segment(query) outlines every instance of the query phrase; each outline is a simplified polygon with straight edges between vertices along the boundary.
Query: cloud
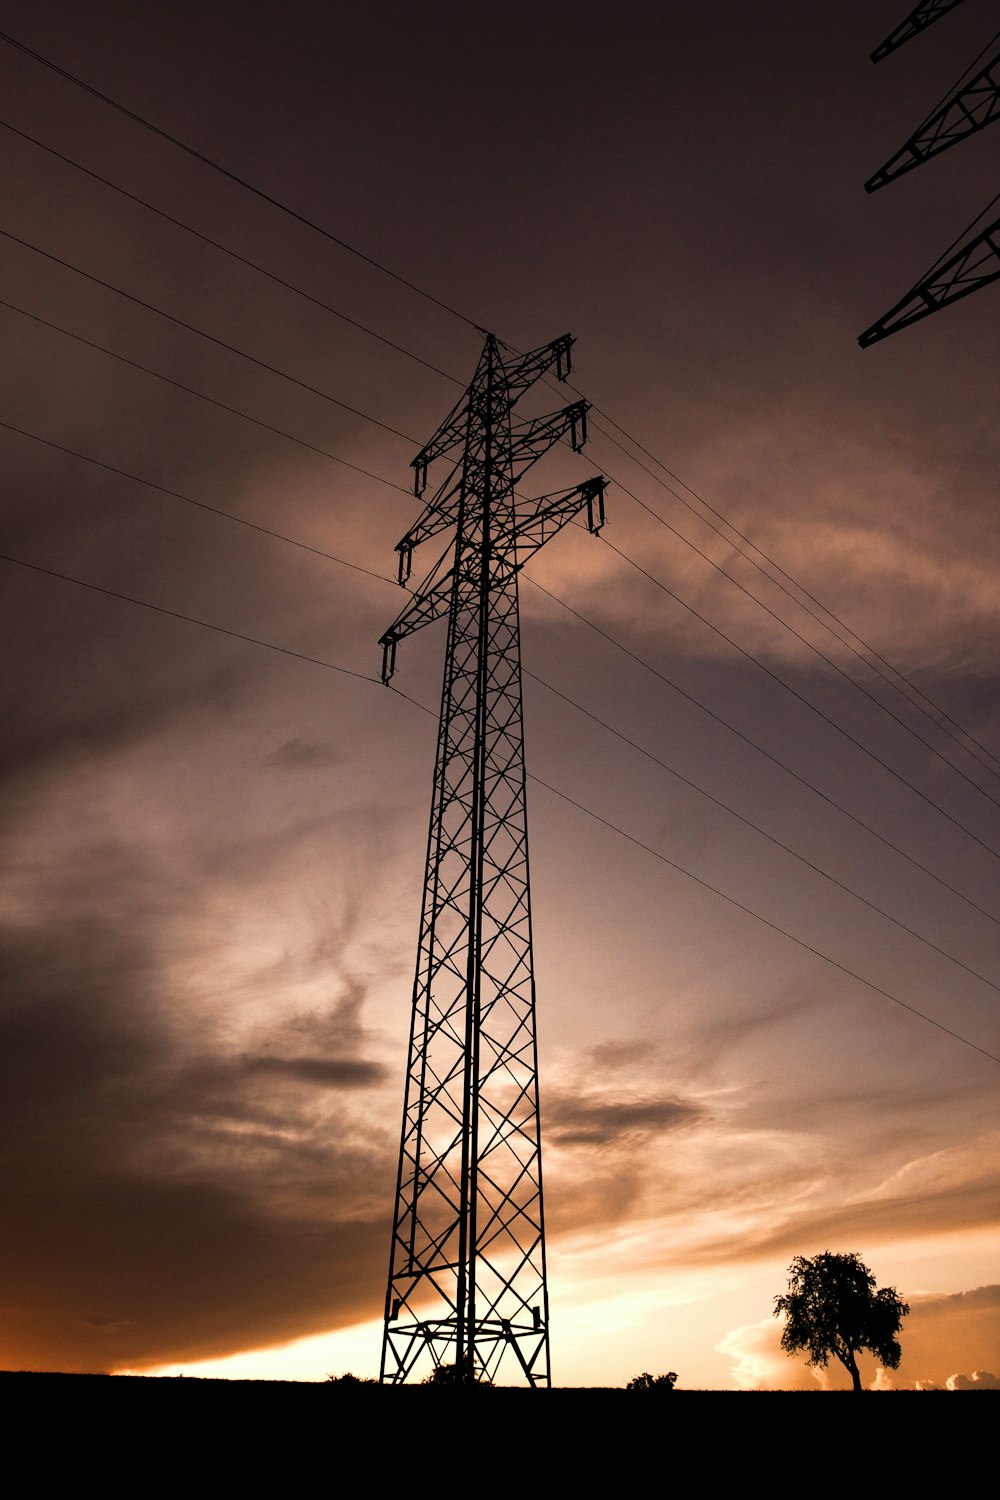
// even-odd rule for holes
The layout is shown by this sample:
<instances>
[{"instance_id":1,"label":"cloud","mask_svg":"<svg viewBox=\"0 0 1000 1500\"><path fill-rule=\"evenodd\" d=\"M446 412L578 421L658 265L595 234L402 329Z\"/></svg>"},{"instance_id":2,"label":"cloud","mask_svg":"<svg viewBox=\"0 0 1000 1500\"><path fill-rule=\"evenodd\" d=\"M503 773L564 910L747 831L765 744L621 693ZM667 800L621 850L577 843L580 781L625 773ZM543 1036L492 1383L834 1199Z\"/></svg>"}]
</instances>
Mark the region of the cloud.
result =
<instances>
[{"instance_id":1,"label":"cloud","mask_svg":"<svg viewBox=\"0 0 1000 1500\"><path fill-rule=\"evenodd\" d=\"M283 1074L292 1079L325 1087L366 1088L381 1082L385 1076L385 1070L380 1064L360 1059L346 1059L299 1057L262 1057L244 1058L241 1068L249 1073Z\"/></svg>"},{"instance_id":2,"label":"cloud","mask_svg":"<svg viewBox=\"0 0 1000 1500\"><path fill-rule=\"evenodd\" d=\"M653 1134L657 1135L691 1123L703 1113L698 1105L672 1097L623 1099L549 1092L545 1106L544 1127L546 1139L564 1146L617 1146Z\"/></svg>"},{"instance_id":3,"label":"cloud","mask_svg":"<svg viewBox=\"0 0 1000 1500\"><path fill-rule=\"evenodd\" d=\"M983 1390L1000 1390L1000 1377L989 1371L977 1370L970 1376L958 1373L951 1375L946 1382L947 1390L952 1391Z\"/></svg>"},{"instance_id":4,"label":"cloud","mask_svg":"<svg viewBox=\"0 0 1000 1500\"><path fill-rule=\"evenodd\" d=\"M102 910L88 899L85 866L65 872L60 901L0 931L0 1126L5 1144L0 1173L8 1225L1 1250L6 1361L23 1368L105 1369L198 1358L282 1340L369 1314L379 1296L391 1178L392 1141L357 1104L384 1076L363 1021L366 985L348 981L335 1003L256 1024L248 1050L211 1014L192 1015L184 974L201 939L185 894L168 871L155 871L129 849L107 845L102 865ZM173 969L163 955L179 942L186 962Z\"/></svg>"},{"instance_id":5,"label":"cloud","mask_svg":"<svg viewBox=\"0 0 1000 1500\"><path fill-rule=\"evenodd\" d=\"M663 1144L679 1132L694 1127L706 1112L698 1100L664 1088L655 1071L655 1049L618 1040L564 1056L551 1071L542 1095L542 1130L547 1156L548 1216L554 1232L568 1232L585 1225L587 1230L639 1214Z\"/></svg>"},{"instance_id":6,"label":"cloud","mask_svg":"<svg viewBox=\"0 0 1000 1500\"><path fill-rule=\"evenodd\" d=\"M964 1191L993 1191L1000 1176L1000 1132L987 1132L975 1140L912 1158L887 1179L859 1197L858 1201L871 1205L887 1201L895 1204L913 1197L938 1196Z\"/></svg>"},{"instance_id":7,"label":"cloud","mask_svg":"<svg viewBox=\"0 0 1000 1500\"><path fill-rule=\"evenodd\" d=\"M725 1004L682 1029L667 1054L651 1024L644 1039L628 1035L560 1055L547 1070L542 1089L548 1216L551 1230L580 1244L620 1226L641 1269L724 1266L738 1244L741 1256L765 1259L836 1248L872 1247L907 1233L940 1236L944 1222L953 1230L995 1224L1000 1142L993 1133L933 1152L913 1152L926 1089L895 1091L896 1112L886 1116L884 1087L869 1075L808 1078L809 1092L787 1087L787 1072L769 1085L729 1081L734 1062L745 1076L747 1047L766 1065L791 1054L796 1029L822 1018L820 995L800 992L760 997L733 1021L738 1044L730 1048ZM838 1045L840 1030L833 1022L831 1047Z\"/></svg>"},{"instance_id":8,"label":"cloud","mask_svg":"<svg viewBox=\"0 0 1000 1500\"><path fill-rule=\"evenodd\" d=\"M273 768L292 771L314 768L320 769L341 764L345 758L343 754L331 745L318 744L296 736L286 740L271 751L265 758L265 764Z\"/></svg>"},{"instance_id":9,"label":"cloud","mask_svg":"<svg viewBox=\"0 0 1000 1500\"><path fill-rule=\"evenodd\" d=\"M898 1370L888 1371L863 1352L858 1360L864 1386L871 1391L998 1389L1000 1380L987 1369L976 1370L972 1376L947 1374L956 1350L994 1354L1000 1351L1000 1287L988 1286L961 1293L931 1296L907 1293L912 1307L900 1334L902 1357ZM837 1389L850 1387L850 1377L834 1357L825 1368L810 1369L801 1355L789 1359L780 1348L781 1322L766 1318L757 1323L730 1330L715 1348L732 1359L731 1377L739 1389Z\"/></svg>"},{"instance_id":10,"label":"cloud","mask_svg":"<svg viewBox=\"0 0 1000 1500\"><path fill-rule=\"evenodd\" d=\"M892 1372L878 1371L873 1389L959 1390L978 1389L996 1389L1000 1384L989 1368L1000 1356L1000 1286L989 1285L954 1294L928 1295L908 1293L911 1311L904 1321L900 1337L902 1356L898 1369ZM983 1363L971 1376L951 1373L959 1355L974 1364Z\"/></svg>"},{"instance_id":11,"label":"cloud","mask_svg":"<svg viewBox=\"0 0 1000 1500\"><path fill-rule=\"evenodd\" d=\"M659 527L611 485L608 528L601 537L640 563L646 578L609 547L578 536L532 561L531 578L604 624L651 639L669 618L674 653L732 662L737 656L724 635L772 663L816 665L816 659L793 631L829 656L849 662L841 648L842 634L823 628L823 609L775 576L781 567L816 598L831 602L831 580L836 580L836 613L892 660L908 660L922 671L995 675L985 642L997 625L999 609L992 559L975 544L982 527L984 495L964 506L955 505L953 473L932 470L902 453L887 459L880 433L838 448L835 460L814 414L795 401L786 412L770 411L760 427L741 424L712 439L712 453L701 456L702 494L727 497L721 509L778 565L764 563L750 544L711 532L696 501L693 515L639 470L629 476L642 501L669 524ZM555 622L563 615L558 605L532 589L529 607ZM615 453L614 470L629 461ZM936 623L931 637L925 627L929 617ZM800 497L812 497L804 512Z\"/></svg>"},{"instance_id":12,"label":"cloud","mask_svg":"<svg viewBox=\"0 0 1000 1500\"><path fill-rule=\"evenodd\" d=\"M827 1370L807 1367L802 1360L789 1358L780 1347L781 1327L774 1319L764 1319L759 1322L731 1330L714 1346L716 1351L732 1359L731 1378L739 1390L814 1390L831 1388Z\"/></svg>"}]
</instances>

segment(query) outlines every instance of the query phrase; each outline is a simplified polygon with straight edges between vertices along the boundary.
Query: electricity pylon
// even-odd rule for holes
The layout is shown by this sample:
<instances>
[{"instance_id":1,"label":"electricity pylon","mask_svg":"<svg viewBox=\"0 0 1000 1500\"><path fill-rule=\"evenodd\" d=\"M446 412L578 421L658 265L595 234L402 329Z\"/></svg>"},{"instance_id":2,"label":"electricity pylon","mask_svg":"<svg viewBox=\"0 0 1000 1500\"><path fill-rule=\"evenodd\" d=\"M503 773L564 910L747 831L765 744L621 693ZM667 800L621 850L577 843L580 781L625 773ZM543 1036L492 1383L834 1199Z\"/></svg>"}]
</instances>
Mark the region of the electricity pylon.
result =
<instances>
[{"instance_id":1,"label":"electricity pylon","mask_svg":"<svg viewBox=\"0 0 1000 1500\"><path fill-rule=\"evenodd\" d=\"M878 62L907 41L912 39L959 4L962 0L922 0L913 10L870 55L873 62Z\"/></svg>"},{"instance_id":2,"label":"electricity pylon","mask_svg":"<svg viewBox=\"0 0 1000 1500\"><path fill-rule=\"evenodd\" d=\"M897 152L864 183L865 191L870 194L1000 119L1000 52L971 78L955 89L949 97L926 118Z\"/></svg>"},{"instance_id":3,"label":"electricity pylon","mask_svg":"<svg viewBox=\"0 0 1000 1500\"><path fill-rule=\"evenodd\" d=\"M997 202L995 198L960 237L950 247L896 304L857 338L863 349L1000 279L1000 218L971 233L974 227ZM936 107L898 151L864 184L870 194L1000 119L1000 53L995 54L974 76L960 83L942 103ZM876 63L951 11L962 0L924 0L870 56Z\"/></svg>"},{"instance_id":4,"label":"electricity pylon","mask_svg":"<svg viewBox=\"0 0 1000 1500\"><path fill-rule=\"evenodd\" d=\"M858 338L859 345L864 348L966 296L1000 279L1000 219L996 219L967 240L961 247L927 274L892 308Z\"/></svg>"},{"instance_id":5,"label":"electricity pylon","mask_svg":"<svg viewBox=\"0 0 1000 1500\"><path fill-rule=\"evenodd\" d=\"M457 457L420 518L397 545L400 583L407 583L414 547L454 526L454 542L382 637L384 682L392 676L397 642L446 613L449 623L413 1002L380 1379L397 1384L428 1367L451 1367L455 1380L549 1384L550 1374L519 642L518 574L525 561L583 509L595 534L603 522L604 478L529 502L514 494L517 481L563 436L579 451L586 438L587 403L580 400L551 416L516 420L514 404L546 371L569 375L570 335L525 355L515 355L489 335L470 386L414 462L416 495L424 493L429 465L451 453Z\"/></svg>"}]
</instances>

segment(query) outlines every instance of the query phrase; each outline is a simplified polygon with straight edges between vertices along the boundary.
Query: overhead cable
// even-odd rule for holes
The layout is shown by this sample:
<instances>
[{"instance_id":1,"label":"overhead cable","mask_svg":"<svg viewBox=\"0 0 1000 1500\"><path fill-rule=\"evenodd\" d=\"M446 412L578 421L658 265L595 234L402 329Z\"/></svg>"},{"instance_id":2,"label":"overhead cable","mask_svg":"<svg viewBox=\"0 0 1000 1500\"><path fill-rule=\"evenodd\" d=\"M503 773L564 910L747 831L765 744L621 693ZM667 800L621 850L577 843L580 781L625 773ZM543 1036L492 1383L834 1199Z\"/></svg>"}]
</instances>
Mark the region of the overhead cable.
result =
<instances>
[{"instance_id":1,"label":"overhead cable","mask_svg":"<svg viewBox=\"0 0 1000 1500\"><path fill-rule=\"evenodd\" d=\"M412 490L314 444L291 434L224 402L125 356L98 343L1 298L0 305L112 358L159 380L319 455L365 476L412 499Z\"/></svg>"},{"instance_id":2,"label":"overhead cable","mask_svg":"<svg viewBox=\"0 0 1000 1500\"><path fill-rule=\"evenodd\" d=\"M1000 1063L1000 1058L959 1033L808 943L624 830L568 794L530 772L528 778L613 832L778 934L831 965L844 974L992 1061ZM0 553L0 560L28 569L36 573L84 588L105 596L147 609L173 619L205 628L229 637L369 683L381 685L379 678L205 621L4 553ZM389 690L432 717L436 717L435 712L389 683Z\"/></svg>"},{"instance_id":3,"label":"overhead cable","mask_svg":"<svg viewBox=\"0 0 1000 1500\"><path fill-rule=\"evenodd\" d=\"M229 520L301 550L306 551L385 583L395 586L397 581L366 567L307 543L298 540L274 529L253 521L238 514L164 486L99 459L12 424L0 420L0 426L21 436L102 469L165 495ZM998 919L936 875L925 866L908 855L897 846L856 817L747 736L723 719L638 656L547 588L525 575L527 581L642 665L720 724L802 784L863 829L965 902L978 912L1000 926ZM550 683L528 671L526 675L534 677L541 685L574 707L661 767L682 780L688 781L683 775L651 753L631 740L621 732L595 715ZM773 843L798 859L802 857L740 814L694 782L686 782L691 786ZM841 884L819 867L812 866L808 860L802 861L837 884ZM924 941L920 934L914 931L913 935ZM856 894L847 887L841 886L851 894ZM992 982L980 975L976 975L988 983ZM864 897L857 898L870 905ZM897 920L885 913L890 921ZM953 960L964 967L960 960ZM882 909L873 907L878 912ZM929 943L932 948L936 945Z\"/></svg>"},{"instance_id":4,"label":"overhead cable","mask_svg":"<svg viewBox=\"0 0 1000 1500\"><path fill-rule=\"evenodd\" d=\"M572 605L525 573L523 579L555 602L609 643L679 695L835 810L983 917L1000 927L1000 918L979 904L856 815L755 740L746 734Z\"/></svg>"},{"instance_id":5,"label":"overhead cable","mask_svg":"<svg viewBox=\"0 0 1000 1500\"><path fill-rule=\"evenodd\" d=\"M129 292L0 227L0 235L151 312L166 320L247 361L352 414L413 445L417 445L417 439L369 414L282 370Z\"/></svg>"},{"instance_id":6,"label":"overhead cable","mask_svg":"<svg viewBox=\"0 0 1000 1500\"><path fill-rule=\"evenodd\" d=\"M7 33L0 31L0 39L87 93L232 182L367 264L472 328L479 328L475 321L311 219L150 121Z\"/></svg>"},{"instance_id":7,"label":"overhead cable","mask_svg":"<svg viewBox=\"0 0 1000 1500\"><path fill-rule=\"evenodd\" d=\"M995 982L896 917L769 832L699 784L535 673L525 669L523 676L528 677L654 764L693 790L780 850L904 932L1000 994L1000 983Z\"/></svg>"},{"instance_id":8,"label":"overhead cable","mask_svg":"<svg viewBox=\"0 0 1000 1500\"><path fill-rule=\"evenodd\" d=\"M743 657L754 664L771 679L875 763L987 852L1000 859L1000 851L992 847L872 751L846 729L794 688L757 657L733 639L622 550L612 543L602 534L598 539L625 562L672 599Z\"/></svg>"},{"instance_id":9,"label":"overhead cable","mask_svg":"<svg viewBox=\"0 0 1000 1500\"><path fill-rule=\"evenodd\" d=\"M235 513L161 485L89 455L4 421L0 418L0 426L10 431L150 489L229 520L280 541L386 583L395 584L396 580L307 543L303 542Z\"/></svg>"},{"instance_id":10,"label":"overhead cable","mask_svg":"<svg viewBox=\"0 0 1000 1500\"><path fill-rule=\"evenodd\" d=\"M453 384L462 385L460 380L416 353L282 277L151 203L16 127L8 121L0 119L0 126L128 199L248 268L415 362Z\"/></svg>"},{"instance_id":11,"label":"overhead cable","mask_svg":"<svg viewBox=\"0 0 1000 1500\"><path fill-rule=\"evenodd\" d=\"M223 166L195 148L189 145L138 114L95 87L91 85L68 70L62 67L50 59L37 52L7 33L0 32L0 40L6 41L10 45L30 57L35 61L51 70L60 76L125 116L186 153L203 164L220 173L241 187L255 196L284 212L297 221L336 244L351 254L356 256L387 276L394 280L419 296L433 303L443 310L449 313L470 327L479 329L479 324L455 308L436 297L415 283L393 271L382 263L341 238L309 218L248 181L229 169ZM820 607L834 619L838 619L831 611L827 611L824 605L820 604ZM871 650L863 640L852 631L851 633L856 639L861 640L866 649ZM926 702L934 702L927 695L921 692L920 694ZM625 436L629 437L629 441L635 442L620 426L619 430L623 432ZM901 680L908 681L902 673L897 673ZM601 415L603 415L607 421L611 421L607 414L602 412ZM953 724L956 722L947 715L943 715ZM880 661L884 661L884 658L878 657L878 653L872 652ZM759 549L755 548L763 556L767 556ZM648 456L653 457L646 449L641 450L647 452ZM636 442L636 446L641 448L643 446ZM890 666L891 671L896 672L896 669ZM455 379L455 377L445 376L449 379ZM871 700L877 703L880 700L874 699ZM666 466L661 465L667 473ZM724 524L731 525L727 520ZM411 352L403 350L404 354ZM439 371L437 373L445 374L445 372ZM654 462L659 462L654 456ZM808 591L804 590L802 591L808 595ZM975 739L970 734L969 739ZM416 441L408 438L407 441ZM844 623L838 620L839 625ZM962 733L967 734L963 728ZM618 424L612 423L612 425L618 426ZM791 575L785 574L786 578ZM693 495L696 492L690 491ZM749 543L752 547L755 544ZM700 501L702 497L697 497ZM796 587L801 587L797 583ZM936 709L938 705L933 705ZM336 310L329 309L331 312ZM735 526L732 530L736 531ZM686 485L685 488L691 488ZM742 533L736 533L742 536ZM793 578L791 581L796 582Z\"/></svg>"},{"instance_id":12,"label":"overhead cable","mask_svg":"<svg viewBox=\"0 0 1000 1500\"><path fill-rule=\"evenodd\" d=\"M854 971L828 954L808 943L668 857L560 789L531 773L527 773L527 779L542 787L613 832L752 918L871 990L992 1061L1000 1063L1000 1055L996 1055L894 994ZM435 712L390 683L388 689L432 717L436 717Z\"/></svg>"},{"instance_id":13,"label":"overhead cable","mask_svg":"<svg viewBox=\"0 0 1000 1500\"><path fill-rule=\"evenodd\" d=\"M257 638L115 590L0 552L0 560L28 569L36 573L84 588L105 596L147 609L173 619L198 626L232 638L364 681L380 685L380 679L353 669Z\"/></svg>"},{"instance_id":14,"label":"overhead cable","mask_svg":"<svg viewBox=\"0 0 1000 1500\"><path fill-rule=\"evenodd\" d=\"M742 531L600 407L592 403L591 409L686 491L730 532L767 563L774 572L769 572L747 551L697 509L672 487L629 452L620 441L594 421L590 422L591 431L604 437L699 520L713 531L793 602L831 634L866 665L938 727L944 729L944 721L994 762L992 767L953 734L949 736L975 760L994 775L1000 770L1000 759L900 670L777 562L774 558ZM804 604L780 579L785 579L852 639L846 639ZM933 709L934 715L930 714L908 693L903 693L894 677ZM644 502L639 502L661 524L673 530L662 516ZM869 656L863 655L850 641L856 641ZM568 381L568 386L578 394L583 394Z\"/></svg>"},{"instance_id":15,"label":"overhead cable","mask_svg":"<svg viewBox=\"0 0 1000 1500\"><path fill-rule=\"evenodd\" d=\"M712 567L717 572L761 609L766 614L898 725L927 749L948 768L1000 810L1000 802L903 719L853 677L848 672L760 599L742 583L681 532L662 517L607 469L608 478L625 494ZM971 755L971 751L956 740L957 745ZM990 773L996 776L991 767L984 766Z\"/></svg>"}]
</instances>

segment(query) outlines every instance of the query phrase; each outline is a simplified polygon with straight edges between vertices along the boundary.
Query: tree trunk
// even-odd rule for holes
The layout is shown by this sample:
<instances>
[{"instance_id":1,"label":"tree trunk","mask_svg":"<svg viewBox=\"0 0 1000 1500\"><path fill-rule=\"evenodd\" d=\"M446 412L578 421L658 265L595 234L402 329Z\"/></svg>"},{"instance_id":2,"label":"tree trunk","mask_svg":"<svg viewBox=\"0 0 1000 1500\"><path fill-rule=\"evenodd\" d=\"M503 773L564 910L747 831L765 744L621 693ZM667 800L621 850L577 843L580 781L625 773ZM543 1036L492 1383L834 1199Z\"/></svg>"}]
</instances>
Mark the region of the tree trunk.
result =
<instances>
[{"instance_id":1,"label":"tree trunk","mask_svg":"<svg viewBox=\"0 0 1000 1500\"><path fill-rule=\"evenodd\" d=\"M850 1374L852 1379L852 1389L856 1392L861 1392L863 1388L853 1348L848 1345L838 1347L836 1342L833 1347L833 1351L840 1362Z\"/></svg>"}]
</instances>

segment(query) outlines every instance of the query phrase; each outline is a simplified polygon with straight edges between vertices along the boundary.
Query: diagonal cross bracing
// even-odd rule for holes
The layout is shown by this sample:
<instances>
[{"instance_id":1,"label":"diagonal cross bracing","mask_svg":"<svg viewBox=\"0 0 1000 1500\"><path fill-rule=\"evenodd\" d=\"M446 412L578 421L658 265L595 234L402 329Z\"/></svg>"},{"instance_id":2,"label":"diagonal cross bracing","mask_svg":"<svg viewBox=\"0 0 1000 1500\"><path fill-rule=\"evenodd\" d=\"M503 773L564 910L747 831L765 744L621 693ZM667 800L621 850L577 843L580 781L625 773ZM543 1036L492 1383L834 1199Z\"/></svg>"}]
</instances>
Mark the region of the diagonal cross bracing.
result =
<instances>
[{"instance_id":1,"label":"diagonal cross bracing","mask_svg":"<svg viewBox=\"0 0 1000 1500\"><path fill-rule=\"evenodd\" d=\"M970 238L953 254L943 261L914 287L886 314L859 336L858 341L863 348L881 340L993 282L1000 279L1000 220L995 220Z\"/></svg>"},{"instance_id":2,"label":"diagonal cross bracing","mask_svg":"<svg viewBox=\"0 0 1000 1500\"><path fill-rule=\"evenodd\" d=\"M398 642L447 612L448 631L415 981L386 1306L381 1379L395 1384L451 1364L459 1379L548 1385L550 1377L519 637L518 572L528 557L583 510L594 533L603 525L605 480L597 476L572 489L532 502L514 494L514 484L561 438L578 450L586 439L586 401L546 417L513 418L515 404L538 379L553 369L561 380L569 374L569 335L526 355L512 354L489 335L469 388L413 463L418 496L425 490L430 464L446 458L451 466L418 521L398 545L400 581L407 582L416 546L453 528L454 542L382 637L384 681L392 675Z\"/></svg>"},{"instance_id":3,"label":"diagonal cross bracing","mask_svg":"<svg viewBox=\"0 0 1000 1500\"><path fill-rule=\"evenodd\" d=\"M924 30L961 2L961 0L922 0L910 13L871 54L871 60L877 63L906 42L921 34Z\"/></svg>"},{"instance_id":4,"label":"diagonal cross bracing","mask_svg":"<svg viewBox=\"0 0 1000 1500\"><path fill-rule=\"evenodd\" d=\"M870 193L923 163L1000 118L1000 54L996 54L973 78L965 83L924 121L905 143L865 184L865 191Z\"/></svg>"}]
</instances>

